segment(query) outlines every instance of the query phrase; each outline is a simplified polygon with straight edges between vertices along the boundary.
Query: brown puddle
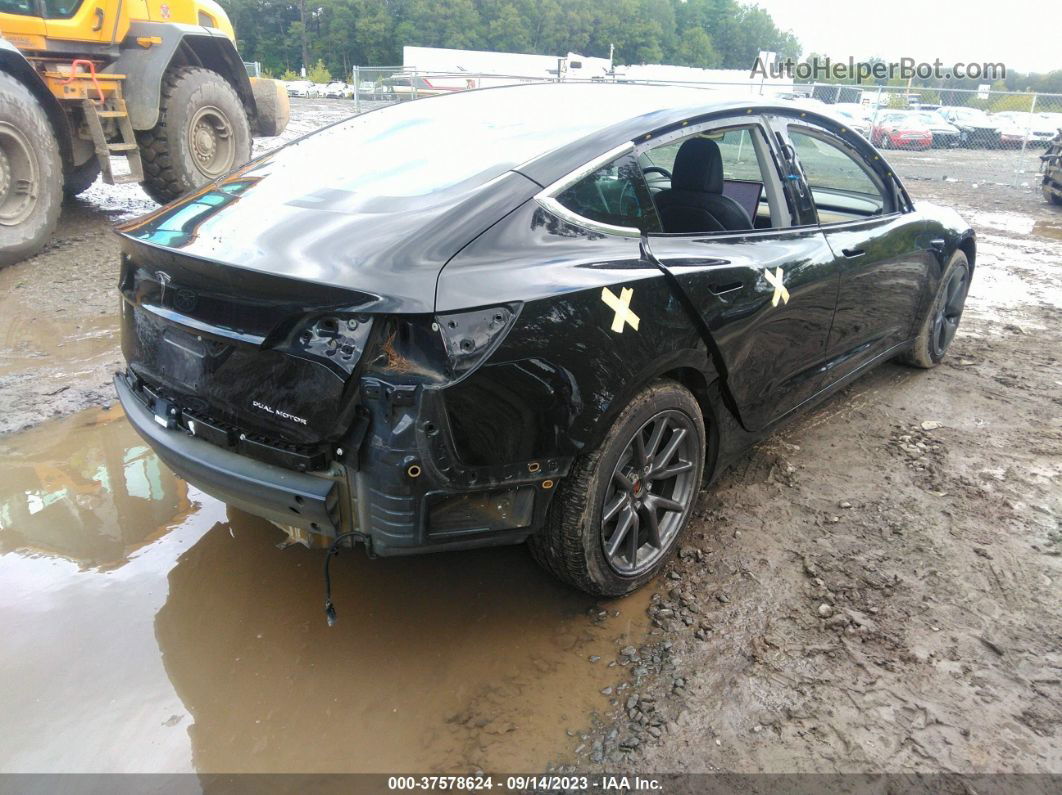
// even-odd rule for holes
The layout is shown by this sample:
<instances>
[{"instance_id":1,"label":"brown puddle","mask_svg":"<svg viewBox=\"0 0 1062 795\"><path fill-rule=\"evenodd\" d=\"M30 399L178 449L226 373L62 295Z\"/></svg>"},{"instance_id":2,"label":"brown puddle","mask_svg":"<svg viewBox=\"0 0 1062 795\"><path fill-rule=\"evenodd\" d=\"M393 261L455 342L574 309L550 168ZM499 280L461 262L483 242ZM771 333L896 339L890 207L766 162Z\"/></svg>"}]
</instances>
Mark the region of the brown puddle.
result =
<instances>
[{"instance_id":1,"label":"brown puddle","mask_svg":"<svg viewBox=\"0 0 1062 795\"><path fill-rule=\"evenodd\" d=\"M3 319L0 323L0 342L3 352L0 356L0 376L39 366L47 366L47 376L57 384L69 383L72 378L89 371L100 361L112 359L118 344L118 326L114 314L78 317L72 326L68 318L43 315L34 303L11 300L4 303Z\"/></svg>"},{"instance_id":2,"label":"brown puddle","mask_svg":"<svg viewBox=\"0 0 1062 795\"><path fill-rule=\"evenodd\" d=\"M565 729L587 726L591 711L608 707L599 690L623 677L606 665L619 645L643 639L649 590L605 605L620 614L594 624L586 614L596 601L559 584L537 568L522 548L371 561L359 550L333 560L334 595L340 622L330 630L323 619L322 552L275 548L283 535L266 522L228 508L175 478L147 449L117 411L91 411L0 440L4 476L0 485L0 626L5 641L0 688L0 771L470 771L536 771L563 757L571 743Z\"/></svg>"},{"instance_id":3,"label":"brown puddle","mask_svg":"<svg viewBox=\"0 0 1062 795\"><path fill-rule=\"evenodd\" d=\"M1044 222L1041 221L1034 224L1032 232L1032 236L1037 237L1044 237L1062 241L1062 225Z\"/></svg>"}]
</instances>

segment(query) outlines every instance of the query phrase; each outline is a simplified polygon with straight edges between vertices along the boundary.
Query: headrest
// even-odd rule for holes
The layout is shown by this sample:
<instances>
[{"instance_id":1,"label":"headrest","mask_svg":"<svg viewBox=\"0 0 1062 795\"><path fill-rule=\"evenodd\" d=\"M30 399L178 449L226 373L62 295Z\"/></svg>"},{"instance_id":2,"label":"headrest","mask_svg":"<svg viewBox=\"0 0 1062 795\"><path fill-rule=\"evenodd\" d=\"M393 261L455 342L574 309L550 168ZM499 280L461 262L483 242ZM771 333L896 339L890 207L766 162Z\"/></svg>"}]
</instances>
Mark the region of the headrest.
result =
<instances>
[{"instance_id":1,"label":"headrest","mask_svg":"<svg viewBox=\"0 0 1062 795\"><path fill-rule=\"evenodd\" d=\"M680 147L675 160L671 183L672 190L682 190L722 194L724 181L721 153L715 141L695 136L685 141Z\"/></svg>"}]
</instances>

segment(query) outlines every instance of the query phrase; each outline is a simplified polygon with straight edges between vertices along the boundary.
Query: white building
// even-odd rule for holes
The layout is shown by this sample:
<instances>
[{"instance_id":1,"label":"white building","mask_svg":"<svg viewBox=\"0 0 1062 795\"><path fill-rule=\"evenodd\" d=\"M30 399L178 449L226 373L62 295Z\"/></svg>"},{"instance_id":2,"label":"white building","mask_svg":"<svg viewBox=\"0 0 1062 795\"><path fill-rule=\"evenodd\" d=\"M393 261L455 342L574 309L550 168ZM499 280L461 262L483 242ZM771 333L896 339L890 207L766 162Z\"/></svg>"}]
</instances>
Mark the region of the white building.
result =
<instances>
[{"instance_id":1,"label":"white building","mask_svg":"<svg viewBox=\"0 0 1062 795\"><path fill-rule=\"evenodd\" d=\"M784 79L750 79L750 71L713 69L657 64L614 66L609 59L585 56L570 52L565 56L543 55L407 46L402 48L404 70L426 74L431 85L451 89L481 87L529 81L556 80L559 68L562 80L585 80L709 84L732 91L747 90L753 93L779 93L793 91L793 81Z\"/></svg>"}]
</instances>

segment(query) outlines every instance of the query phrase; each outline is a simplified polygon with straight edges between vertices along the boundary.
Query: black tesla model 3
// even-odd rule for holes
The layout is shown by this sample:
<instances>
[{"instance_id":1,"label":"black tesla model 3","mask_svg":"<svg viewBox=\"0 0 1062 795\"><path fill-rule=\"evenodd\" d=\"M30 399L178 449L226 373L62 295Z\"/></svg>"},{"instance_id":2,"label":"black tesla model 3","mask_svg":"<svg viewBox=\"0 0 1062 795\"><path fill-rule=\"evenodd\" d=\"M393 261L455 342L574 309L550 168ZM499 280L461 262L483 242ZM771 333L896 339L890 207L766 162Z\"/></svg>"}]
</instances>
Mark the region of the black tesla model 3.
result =
<instances>
[{"instance_id":1,"label":"black tesla model 3","mask_svg":"<svg viewBox=\"0 0 1062 795\"><path fill-rule=\"evenodd\" d=\"M958 325L975 261L974 233L953 210L913 203L886 160L843 121L762 97L730 98L711 91L640 86L548 84L478 90L395 105L341 122L272 152L196 192L122 227L123 349L129 368L114 381L130 421L173 470L217 498L266 518L308 545L364 544L378 556L529 542L534 556L559 577L593 594L622 595L652 578L676 547L701 487L755 438L889 358L930 369L944 357Z\"/></svg>"}]
</instances>

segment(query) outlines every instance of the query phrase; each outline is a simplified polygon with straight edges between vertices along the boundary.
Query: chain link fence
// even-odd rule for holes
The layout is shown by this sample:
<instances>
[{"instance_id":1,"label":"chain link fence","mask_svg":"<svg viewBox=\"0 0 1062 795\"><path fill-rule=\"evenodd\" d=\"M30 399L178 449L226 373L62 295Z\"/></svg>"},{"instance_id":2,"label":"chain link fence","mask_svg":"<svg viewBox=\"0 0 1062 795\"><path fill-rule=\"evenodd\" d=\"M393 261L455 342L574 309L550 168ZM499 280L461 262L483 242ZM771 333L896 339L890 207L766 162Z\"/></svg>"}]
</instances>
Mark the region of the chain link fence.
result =
<instances>
[{"instance_id":1,"label":"chain link fence","mask_svg":"<svg viewBox=\"0 0 1062 795\"><path fill-rule=\"evenodd\" d=\"M816 110L838 114L874 145L890 152L890 160L907 179L936 179L1011 186L1026 189L1040 188L1042 160L1049 143L1062 127L1062 94L883 86L864 87L833 84L796 84L781 86L755 81L722 83L704 82L640 81L616 78L615 82L678 85L720 92L784 98ZM353 113L361 113L391 104L472 89L525 83L556 82L557 77L421 70L399 66L353 67L345 92L327 92L324 86L307 89L305 80L293 89L293 96L338 96L353 103ZM563 76L564 82L606 82L573 79Z\"/></svg>"}]
</instances>

